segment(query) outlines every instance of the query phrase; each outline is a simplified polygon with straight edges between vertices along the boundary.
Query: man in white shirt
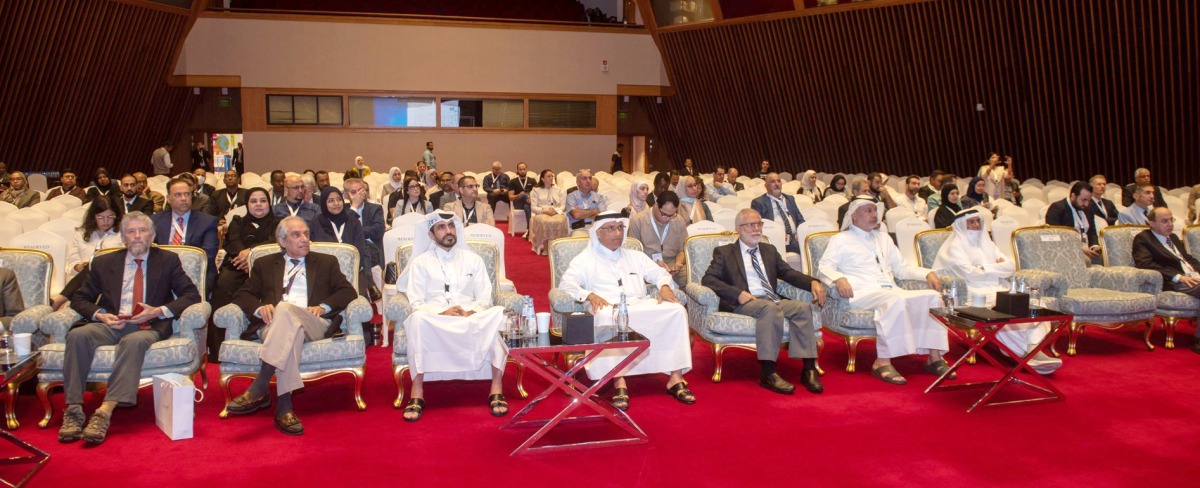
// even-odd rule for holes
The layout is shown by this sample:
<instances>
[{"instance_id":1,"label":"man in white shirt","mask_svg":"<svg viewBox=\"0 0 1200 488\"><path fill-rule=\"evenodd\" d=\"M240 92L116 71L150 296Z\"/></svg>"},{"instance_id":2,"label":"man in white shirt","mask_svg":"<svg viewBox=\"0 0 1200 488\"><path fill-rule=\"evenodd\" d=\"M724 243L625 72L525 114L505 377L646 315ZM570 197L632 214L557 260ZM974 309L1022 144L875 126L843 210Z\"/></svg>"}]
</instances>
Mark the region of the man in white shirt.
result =
<instances>
[{"instance_id":1,"label":"man in white shirt","mask_svg":"<svg viewBox=\"0 0 1200 488\"><path fill-rule=\"evenodd\" d=\"M716 202L720 197L727 196L736 196L736 191L731 183L726 182L727 169L723 166L717 166L713 173L713 179L711 183L707 184L707 188L706 195L711 202Z\"/></svg>"},{"instance_id":2,"label":"man in white shirt","mask_svg":"<svg viewBox=\"0 0 1200 488\"><path fill-rule=\"evenodd\" d=\"M889 384L904 385L907 381L890 362L893 357L916 354L929 354L924 370L939 375L950 369L940 356L948 347L948 331L929 315L929 310L941 306L940 290L943 284L932 270L905 264L896 246L886 234L878 231L878 209L873 199L861 195L852 201L840 233L830 239L819 265L821 278L833 284L842 298L849 300L850 308L876 311L877 357L872 367L873 375ZM931 290L905 290L896 285L896 278L927 281Z\"/></svg>"},{"instance_id":3,"label":"man in white shirt","mask_svg":"<svg viewBox=\"0 0 1200 488\"><path fill-rule=\"evenodd\" d=\"M927 221L928 214L926 201L918 195L920 188L920 178L914 175L906 176L905 183L905 193L899 198L894 200L897 208L902 208L910 212L918 219L922 221Z\"/></svg>"}]
</instances>

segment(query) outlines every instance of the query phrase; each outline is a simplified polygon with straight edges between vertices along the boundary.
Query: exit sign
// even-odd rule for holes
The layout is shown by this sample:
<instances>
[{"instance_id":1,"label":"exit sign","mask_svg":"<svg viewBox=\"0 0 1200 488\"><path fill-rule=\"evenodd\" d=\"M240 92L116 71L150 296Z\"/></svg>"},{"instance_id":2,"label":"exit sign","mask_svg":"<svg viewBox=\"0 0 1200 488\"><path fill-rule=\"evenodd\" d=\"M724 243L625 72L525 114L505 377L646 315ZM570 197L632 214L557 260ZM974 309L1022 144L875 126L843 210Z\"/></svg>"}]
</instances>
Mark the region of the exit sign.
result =
<instances>
[{"instance_id":1,"label":"exit sign","mask_svg":"<svg viewBox=\"0 0 1200 488\"><path fill-rule=\"evenodd\" d=\"M229 108L233 105L230 97L221 97L218 102L218 106L222 108Z\"/></svg>"},{"instance_id":2,"label":"exit sign","mask_svg":"<svg viewBox=\"0 0 1200 488\"><path fill-rule=\"evenodd\" d=\"M620 120L624 120L628 119L628 112L622 111L618 113L618 119Z\"/></svg>"}]
</instances>

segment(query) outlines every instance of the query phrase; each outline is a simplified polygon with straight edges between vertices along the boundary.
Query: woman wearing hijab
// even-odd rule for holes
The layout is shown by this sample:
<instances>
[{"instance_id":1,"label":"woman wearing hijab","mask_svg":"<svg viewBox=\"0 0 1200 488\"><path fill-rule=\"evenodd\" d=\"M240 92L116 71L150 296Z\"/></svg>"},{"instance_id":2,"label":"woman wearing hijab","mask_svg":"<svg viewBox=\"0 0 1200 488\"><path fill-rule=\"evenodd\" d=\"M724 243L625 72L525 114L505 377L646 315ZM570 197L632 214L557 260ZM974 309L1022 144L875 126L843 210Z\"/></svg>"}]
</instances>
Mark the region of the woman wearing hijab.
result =
<instances>
[{"instance_id":1,"label":"woman wearing hijab","mask_svg":"<svg viewBox=\"0 0 1200 488\"><path fill-rule=\"evenodd\" d=\"M676 192L680 198L681 203L679 210L685 217L689 225L704 220L713 221L712 213L705 200L705 186L694 177L688 176L682 176L676 188Z\"/></svg>"},{"instance_id":2,"label":"woman wearing hijab","mask_svg":"<svg viewBox=\"0 0 1200 488\"><path fill-rule=\"evenodd\" d=\"M806 195L810 197L814 203L820 202L824 198L825 190L822 185L817 179L815 170L808 170L802 174L800 179L801 185L797 192L798 195Z\"/></svg>"},{"instance_id":3,"label":"woman wearing hijab","mask_svg":"<svg viewBox=\"0 0 1200 488\"><path fill-rule=\"evenodd\" d=\"M957 213L952 228L953 234L939 249L932 268L958 277L966 281L970 296L983 295L987 307L994 307L996 293L1010 290L1010 281L1016 269L1015 264L1001 253L983 229L983 221L978 208L968 208ZM1044 322L1005 326L997 334L997 338L1012 351L1023 356L1050 332L1050 325ZM1063 365L1061 360L1040 352L1030 362L1030 366L1040 373L1049 374Z\"/></svg>"},{"instance_id":4,"label":"woman wearing hijab","mask_svg":"<svg viewBox=\"0 0 1200 488\"><path fill-rule=\"evenodd\" d=\"M823 198L831 196L836 194L846 196L846 180L845 176L841 174L837 174L833 178L830 183L829 187L824 190Z\"/></svg>"},{"instance_id":5,"label":"woman wearing hijab","mask_svg":"<svg viewBox=\"0 0 1200 488\"><path fill-rule=\"evenodd\" d=\"M986 183L983 178L977 177L972 179L967 189L966 196L959 203L960 207L964 209L969 209L977 206L981 206L987 209L991 207L988 193L986 191Z\"/></svg>"},{"instance_id":6,"label":"woman wearing hijab","mask_svg":"<svg viewBox=\"0 0 1200 488\"><path fill-rule=\"evenodd\" d=\"M434 211L432 204L426 198L423 186L416 177L405 177L403 181L403 192L392 193L387 202L387 212L389 224L394 217L410 213L428 214Z\"/></svg>"},{"instance_id":7,"label":"woman wearing hijab","mask_svg":"<svg viewBox=\"0 0 1200 488\"><path fill-rule=\"evenodd\" d=\"M271 209L269 193L265 189L256 187L249 190L246 196L247 212L244 216L235 216L229 221L224 246L226 257L219 270L210 302L216 310L232 302L233 295L248 279L248 259L250 250L259 245L276 243L275 230L279 219ZM225 338L225 328L210 327L208 338L209 357L214 361L218 361L218 351Z\"/></svg>"},{"instance_id":8,"label":"woman wearing hijab","mask_svg":"<svg viewBox=\"0 0 1200 488\"><path fill-rule=\"evenodd\" d=\"M635 215L651 207L647 203L647 199L650 193L650 185L643 181L635 181L631 187L629 197L630 205L622 210L626 217L631 218Z\"/></svg>"},{"instance_id":9,"label":"woman wearing hijab","mask_svg":"<svg viewBox=\"0 0 1200 488\"><path fill-rule=\"evenodd\" d=\"M941 202L935 214L935 228L941 229L949 227L954 223L956 213L962 210L959 200L959 191L956 185L950 184L944 184L941 191Z\"/></svg>"},{"instance_id":10,"label":"woman wearing hijab","mask_svg":"<svg viewBox=\"0 0 1200 488\"><path fill-rule=\"evenodd\" d=\"M539 255L544 253L549 242L555 239L567 237L570 231L564 208L565 204L565 197L560 189L555 186L555 173L548 169L541 173L539 186L534 189L530 196L531 211L533 215L530 225L530 232L529 236L533 251Z\"/></svg>"},{"instance_id":11,"label":"woman wearing hijab","mask_svg":"<svg viewBox=\"0 0 1200 488\"><path fill-rule=\"evenodd\" d=\"M399 192L403 190L403 179L404 171L397 167L391 167L389 171L387 181L381 186L378 201L382 204L388 202L388 197L394 193ZM391 216L390 211L385 214Z\"/></svg>"},{"instance_id":12,"label":"woman wearing hijab","mask_svg":"<svg viewBox=\"0 0 1200 488\"><path fill-rule=\"evenodd\" d=\"M368 255L364 230L357 214L346 210L346 206L342 192L335 187L331 186L320 192L319 201L321 212L314 221L309 222L312 242L320 242L343 243L352 245L358 250L360 258L360 277L359 281L360 295L365 297L369 295L366 291L371 281L370 276L366 273L365 260L361 258Z\"/></svg>"}]
</instances>

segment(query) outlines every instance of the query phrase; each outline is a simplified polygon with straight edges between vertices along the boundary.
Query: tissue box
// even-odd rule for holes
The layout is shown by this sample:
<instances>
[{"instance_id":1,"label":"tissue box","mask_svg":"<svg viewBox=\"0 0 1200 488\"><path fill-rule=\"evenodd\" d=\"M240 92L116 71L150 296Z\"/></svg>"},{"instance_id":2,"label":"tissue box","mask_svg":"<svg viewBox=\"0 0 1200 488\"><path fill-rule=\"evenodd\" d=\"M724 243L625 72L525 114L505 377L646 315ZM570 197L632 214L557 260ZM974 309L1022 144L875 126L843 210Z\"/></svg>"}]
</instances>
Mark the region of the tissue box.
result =
<instances>
[{"instance_id":1,"label":"tissue box","mask_svg":"<svg viewBox=\"0 0 1200 488\"><path fill-rule=\"evenodd\" d=\"M563 343L568 344L590 344L595 342L595 334L594 319L592 313L582 312L575 312L565 316L563 325L562 334Z\"/></svg>"},{"instance_id":2,"label":"tissue box","mask_svg":"<svg viewBox=\"0 0 1200 488\"><path fill-rule=\"evenodd\" d=\"M996 297L996 304L994 310L1018 317L1028 317L1030 314L1030 296L1026 293L997 292Z\"/></svg>"}]
</instances>

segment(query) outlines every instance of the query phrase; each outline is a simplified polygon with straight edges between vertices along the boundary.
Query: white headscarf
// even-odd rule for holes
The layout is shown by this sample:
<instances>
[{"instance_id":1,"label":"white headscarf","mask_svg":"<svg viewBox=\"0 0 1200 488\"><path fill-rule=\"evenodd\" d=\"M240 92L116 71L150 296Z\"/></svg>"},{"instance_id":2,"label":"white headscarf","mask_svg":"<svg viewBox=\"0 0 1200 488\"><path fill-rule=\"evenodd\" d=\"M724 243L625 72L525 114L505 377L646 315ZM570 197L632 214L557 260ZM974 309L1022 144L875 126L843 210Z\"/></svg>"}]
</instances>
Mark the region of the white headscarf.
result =
<instances>
[{"instance_id":1,"label":"white headscarf","mask_svg":"<svg viewBox=\"0 0 1200 488\"><path fill-rule=\"evenodd\" d=\"M868 196L861 195L854 198L849 204L849 206L842 223L841 230L848 230L852 223L852 215L859 209L866 206L874 206L875 204L874 200Z\"/></svg>"},{"instance_id":2,"label":"white headscarf","mask_svg":"<svg viewBox=\"0 0 1200 488\"><path fill-rule=\"evenodd\" d=\"M428 213L427 217L414 225L412 254L407 265L398 278L396 284L398 291L407 289L411 275L412 264L418 256L434 250L437 246L432 237L430 230L440 222L449 221L454 224L457 238L455 245L451 249L451 253L468 248L463 222L455 214L441 211Z\"/></svg>"},{"instance_id":3,"label":"white headscarf","mask_svg":"<svg viewBox=\"0 0 1200 488\"><path fill-rule=\"evenodd\" d=\"M955 213L956 218L952 226L953 235L943 244L938 253L933 264L933 269L949 269L956 265L968 264L977 266L997 263L997 259L1005 259L991 239L985 238L983 230L967 230L967 221L973 218L978 218L983 222L978 206Z\"/></svg>"},{"instance_id":4,"label":"white headscarf","mask_svg":"<svg viewBox=\"0 0 1200 488\"><path fill-rule=\"evenodd\" d=\"M690 176L681 176L679 182L676 186L675 191L680 200L680 206L686 210L686 216L689 221L694 222L699 222L705 220L703 208L703 198L697 197L691 197L687 192L687 185L689 181L693 181L699 186L704 184L701 179Z\"/></svg>"},{"instance_id":5,"label":"white headscarf","mask_svg":"<svg viewBox=\"0 0 1200 488\"><path fill-rule=\"evenodd\" d=\"M814 175L817 173L813 170L808 170L803 173L800 179L801 183L801 187L808 192L813 192L814 194L817 190L817 182L814 178L812 185L808 184L809 177Z\"/></svg>"},{"instance_id":6,"label":"white headscarf","mask_svg":"<svg viewBox=\"0 0 1200 488\"><path fill-rule=\"evenodd\" d=\"M591 253L595 255L599 258L614 262L618 261L621 257L624 250L623 244L627 238L629 219L622 216L620 212L616 211L607 211L597 215L589 229L589 233L590 243L588 249L584 250L583 253ZM622 237L622 245L618 247L615 251L610 250L601 243L597 234L601 226L613 221L620 222L625 228L625 233Z\"/></svg>"},{"instance_id":7,"label":"white headscarf","mask_svg":"<svg viewBox=\"0 0 1200 488\"><path fill-rule=\"evenodd\" d=\"M644 181L634 181L631 187L629 200L630 202L631 216L648 208L645 199L638 197L639 190L643 187L649 189L649 185Z\"/></svg>"},{"instance_id":8,"label":"white headscarf","mask_svg":"<svg viewBox=\"0 0 1200 488\"><path fill-rule=\"evenodd\" d=\"M396 173L404 173L401 169L397 167L393 167L389 169L388 176L387 184L392 190L386 193L392 193L401 190L403 187L403 178L401 178L401 181L397 183L393 179Z\"/></svg>"}]
</instances>

